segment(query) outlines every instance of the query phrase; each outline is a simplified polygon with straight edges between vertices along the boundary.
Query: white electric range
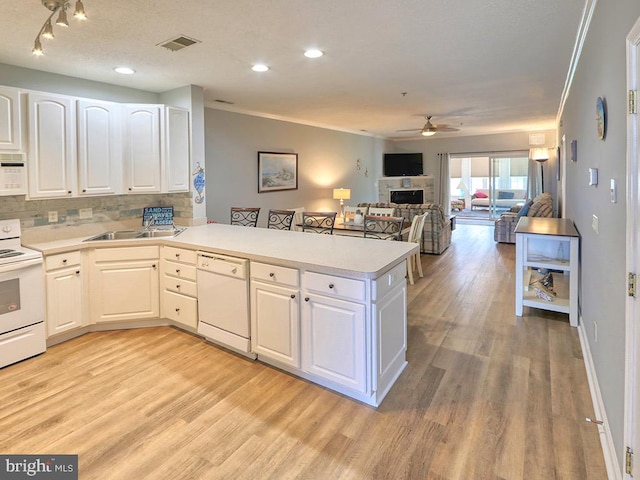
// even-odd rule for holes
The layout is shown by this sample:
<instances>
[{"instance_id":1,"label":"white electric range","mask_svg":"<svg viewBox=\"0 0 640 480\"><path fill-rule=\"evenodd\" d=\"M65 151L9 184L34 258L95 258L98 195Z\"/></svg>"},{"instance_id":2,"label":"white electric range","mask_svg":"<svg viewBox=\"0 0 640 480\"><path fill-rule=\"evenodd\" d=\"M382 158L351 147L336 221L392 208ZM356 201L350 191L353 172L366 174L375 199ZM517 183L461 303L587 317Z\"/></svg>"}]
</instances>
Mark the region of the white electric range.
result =
<instances>
[{"instance_id":1,"label":"white electric range","mask_svg":"<svg viewBox=\"0 0 640 480\"><path fill-rule=\"evenodd\" d=\"M40 252L21 246L21 232L19 220L0 220L0 368L44 352L46 348L45 319L45 304L43 258Z\"/></svg>"}]
</instances>

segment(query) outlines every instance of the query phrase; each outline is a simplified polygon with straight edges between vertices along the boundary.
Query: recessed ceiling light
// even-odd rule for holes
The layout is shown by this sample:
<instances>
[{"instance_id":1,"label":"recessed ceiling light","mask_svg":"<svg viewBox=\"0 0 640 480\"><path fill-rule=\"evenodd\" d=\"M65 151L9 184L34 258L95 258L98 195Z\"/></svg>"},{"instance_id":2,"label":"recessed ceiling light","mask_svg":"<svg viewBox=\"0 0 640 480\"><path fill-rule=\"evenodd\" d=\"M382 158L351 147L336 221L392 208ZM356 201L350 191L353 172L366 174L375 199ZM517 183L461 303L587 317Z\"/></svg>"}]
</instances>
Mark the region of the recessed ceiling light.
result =
<instances>
[{"instance_id":1,"label":"recessed ceiling light","mask_svg":"<svg viewBox=\"0 0 640 480\"><path fill-rule=\"evenodd\" d=\"M114 70L115 71L118 73L128 75L134 74L135 72L136 71L128 67L115 67Z\"/></svg>"},{"instance_id":2,"label":"recessed ceiling light","mask_svg":"<svg viewBox=\"0 0 640 480\"><path fill-rule=\"evenodd\" d=\"M318 58L324 55L324 54L321 50L317 49L310 49L306 51L305 51L304 55L308 58Z\"/></svg>"},{"instance_id":3,"label":"recessed ceiling light","mask_svg":"<svg viewBox=\"0 0 640 480\"><path fill-rule=\"evenodd\" d=\"M269 67L263 64L256 64L252 66L252 70L255 72L265 72L269 70Z\"/></svg>"}]
</instances>

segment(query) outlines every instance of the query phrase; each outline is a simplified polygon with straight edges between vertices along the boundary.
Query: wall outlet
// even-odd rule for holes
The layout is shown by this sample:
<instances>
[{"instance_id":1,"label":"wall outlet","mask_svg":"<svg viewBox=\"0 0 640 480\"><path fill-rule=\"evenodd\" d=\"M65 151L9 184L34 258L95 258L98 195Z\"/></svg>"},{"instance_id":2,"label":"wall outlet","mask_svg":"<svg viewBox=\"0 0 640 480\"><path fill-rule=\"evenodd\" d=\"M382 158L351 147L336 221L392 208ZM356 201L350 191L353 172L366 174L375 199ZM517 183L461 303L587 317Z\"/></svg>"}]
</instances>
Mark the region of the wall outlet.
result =
<instances>
[{"instance_id":1,"label":"wall outlet","mask_svg":"<svg viewBox=\"0 0 640 480\"><path fill-rule=\"evenodd\" d=\"M592 215L592 228L597 235L599 232L599 220L597 216L596 215Z\"/></svg>"},{"instance_id":2,"label":"wall outlet","mask_svg":"<svg viewBox=\"0 0 640 480\"><path fill-rule=\"evenodd\" d=\"M83 209L79 209L79 218L82 219L91 219L93 215L92 212L92 208L81 208Z\"/></svg>"},{"instance_id":3,"label":"wall outlet","mask_svg":"<svg viewBox=\"0 0 640 480\"><path fill-rule=\"evenodd\" d=\"M56 211L49 211L48 214L48 222L51 223L57 223L58 221L58 212Z\"/></svg>"},{"instance_id":4,"label":"wall outlet","mask_svg":"<svg viewBox=\"0 0 640 480\"><path fill-rule=\"evenodd\" d=\"M594 321L593 326L594 324L594 340L597 344L598 338L598 326L597 321Z\"/></svg>"}]
</instances>

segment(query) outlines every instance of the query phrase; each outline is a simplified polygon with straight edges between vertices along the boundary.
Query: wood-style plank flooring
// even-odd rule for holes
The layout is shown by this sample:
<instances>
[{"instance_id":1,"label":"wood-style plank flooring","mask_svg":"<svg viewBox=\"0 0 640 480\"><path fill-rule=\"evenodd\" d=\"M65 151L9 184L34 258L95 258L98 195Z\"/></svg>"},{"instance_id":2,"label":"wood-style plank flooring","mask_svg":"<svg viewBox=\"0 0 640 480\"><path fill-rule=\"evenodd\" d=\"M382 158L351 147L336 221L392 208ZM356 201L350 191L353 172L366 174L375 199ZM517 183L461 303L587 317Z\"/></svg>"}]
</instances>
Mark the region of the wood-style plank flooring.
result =
<instances>
[{"instance_id":1,"label":"wood-style plank flooring","mask_svg":"<svg viewBox=\"0 0 640 480\"><path fill-rule=\"evenodd\" d=\"M442 256L422 255L425 276L409 288L408 367L377 410L282 372L215 347L194 336L169 327L92 333L51 348L43 355L0 370L0 453L78 453L81 480L196 479L567 479L606 479L606 474L596 426L584 422L593 412L577 331L569 326L568 316L526 308L523 318L514 316L514 245L495 244L489 226L457 225L451 246Z\"/></svg>"}]
</instances>

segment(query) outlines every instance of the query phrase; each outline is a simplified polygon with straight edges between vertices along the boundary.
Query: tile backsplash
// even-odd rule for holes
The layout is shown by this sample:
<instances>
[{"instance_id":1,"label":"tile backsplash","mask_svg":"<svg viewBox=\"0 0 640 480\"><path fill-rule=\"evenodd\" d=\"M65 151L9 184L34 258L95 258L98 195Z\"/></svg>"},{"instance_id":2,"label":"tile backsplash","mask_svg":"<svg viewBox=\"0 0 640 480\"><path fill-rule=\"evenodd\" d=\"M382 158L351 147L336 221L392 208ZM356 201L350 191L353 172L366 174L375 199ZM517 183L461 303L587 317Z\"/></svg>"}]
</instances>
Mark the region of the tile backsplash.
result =
<instances>
[{"instance_id":1,"label":"tile backsplash","mask_svg":"<svg viewBox=\"0 0 640 480\"><path fill-rule=\"evenodd\" d=\"M30 228L50 226L72 226L96 223L111 222L123 222L130 223L138 218L142 221L142 214L144 207L159 206L174 206L175 224L187 224L192 217L192 192L165 194L118 195L59 199L35 200L25 200L25 196L8 196L0 197L0 220L19 218L24 233ZM80 210L91 208L92 218L80 218ZM57 222L49 222L49 212L57 212Z\"/></svg>"}]
</instances>

